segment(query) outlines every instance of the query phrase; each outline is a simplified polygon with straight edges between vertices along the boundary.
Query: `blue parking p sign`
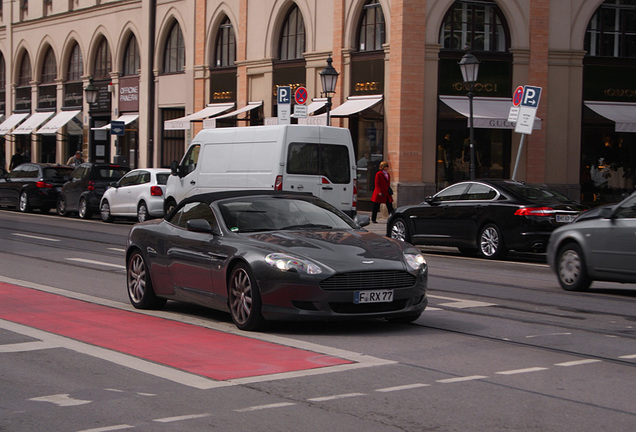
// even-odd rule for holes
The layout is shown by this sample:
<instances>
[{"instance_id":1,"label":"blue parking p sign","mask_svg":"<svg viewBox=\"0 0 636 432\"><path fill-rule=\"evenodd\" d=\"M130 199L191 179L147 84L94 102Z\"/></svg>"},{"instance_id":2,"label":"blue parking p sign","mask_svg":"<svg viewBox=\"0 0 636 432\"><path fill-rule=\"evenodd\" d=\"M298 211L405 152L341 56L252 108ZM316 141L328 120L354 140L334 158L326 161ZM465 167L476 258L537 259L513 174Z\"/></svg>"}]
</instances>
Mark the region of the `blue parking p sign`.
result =
<instances>
[{"instance_id":1,"label":"blue parking p sign","mask_svg":"<svg viewBox=\"0 0 636 432\"><path fill-rule=\"evenodd\" d=\"M521 102L521 106L531 107L534 108L538 108L542 87L526 86L524 87L523 96Z\"/></svg>"},{"instance_id":2,"label":"blue parking p sign","mask_svg":"<svg viewBox=\"0 0 636 432\"><path fill-rule=\"evenodd\" d=\"M290 86L279 86L277 92L277 103L280 104L291 104L291 99L292 95L291 88Z\"/></svg>"}]
</instances>

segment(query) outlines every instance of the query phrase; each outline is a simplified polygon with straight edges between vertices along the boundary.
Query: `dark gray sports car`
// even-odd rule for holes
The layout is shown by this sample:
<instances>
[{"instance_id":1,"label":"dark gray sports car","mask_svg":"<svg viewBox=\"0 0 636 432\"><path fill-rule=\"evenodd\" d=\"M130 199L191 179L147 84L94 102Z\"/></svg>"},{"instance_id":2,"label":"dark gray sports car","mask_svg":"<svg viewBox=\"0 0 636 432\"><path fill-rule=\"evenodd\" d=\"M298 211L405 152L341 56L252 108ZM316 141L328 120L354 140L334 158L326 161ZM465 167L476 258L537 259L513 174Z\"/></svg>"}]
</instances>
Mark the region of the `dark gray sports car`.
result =
<instances>
[{"instance_id":1,"label":"dark gray sports car","mask_svg":"<svg viewBox=\"0 0 636 432\"><path fill-rule=\"evenodd\" d=\"M426 292L428 269L425 259L418 249L406 243L383 237L367 231L343 213L324 201L309 194L274 191L239 191L202 194L185 199L166 218L135 225L130 232L126 252L128 296L135 308L160 308L170 299L194 303L229 312L237 327L244 330L258 330L269 320L369 318L377 317L407 323L418 318L427 305ZM365 215L360 222L363 226L369 223Z\"/></svg>"}]
</instances>

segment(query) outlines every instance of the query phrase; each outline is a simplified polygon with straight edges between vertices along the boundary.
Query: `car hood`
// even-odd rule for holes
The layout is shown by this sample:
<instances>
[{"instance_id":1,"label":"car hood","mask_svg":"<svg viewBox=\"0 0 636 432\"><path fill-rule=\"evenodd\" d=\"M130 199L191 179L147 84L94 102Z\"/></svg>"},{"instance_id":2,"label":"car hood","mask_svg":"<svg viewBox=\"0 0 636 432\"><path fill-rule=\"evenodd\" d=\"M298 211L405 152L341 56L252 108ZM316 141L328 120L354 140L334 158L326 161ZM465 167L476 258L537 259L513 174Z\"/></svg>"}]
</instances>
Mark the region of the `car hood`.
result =
<instances>
[{"instance_id":1,"label":"car hood","mask_svg":"<svg viewBox=\"0 0 636 432\"><path fill-rule=\"evenodd\" d=\"M258 242L265 248L274 251L286 253L320 262L336 271L350 271L371 270L375 268L386 269L404 269L403 251L407 248L397 241L366 231L317 231L300 230L296 231L283 231L249 234L249 238Z\"/></svg>"}]
</instances>

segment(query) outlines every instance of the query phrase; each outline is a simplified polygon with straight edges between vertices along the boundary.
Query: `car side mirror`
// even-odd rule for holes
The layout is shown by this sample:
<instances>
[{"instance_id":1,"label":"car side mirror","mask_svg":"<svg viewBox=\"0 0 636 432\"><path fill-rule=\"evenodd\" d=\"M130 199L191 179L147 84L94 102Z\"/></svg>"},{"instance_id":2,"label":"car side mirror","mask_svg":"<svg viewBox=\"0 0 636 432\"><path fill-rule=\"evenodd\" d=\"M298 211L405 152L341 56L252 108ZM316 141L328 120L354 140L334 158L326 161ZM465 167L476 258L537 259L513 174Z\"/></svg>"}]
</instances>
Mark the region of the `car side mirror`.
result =
<instances>
[{"instance_id":1,"label":"car side mirror","mask_svg":"<svg viewBox=\"0 0 636 432\"><path fill-rule=\"evenodd\" d=\"M178 164L178 162L176 161L172 161L170 165L171 173L171 175L175 175L175 176L179 175Z\"/></svg>"},{"instance_id":2,"label":"car side mirror","mask_svg":"<svg viewBox=\"0 0 636 432\"><path fill-rule=\"evenodd\" d=\"M608 219L614 218L613 217L613 209L608 207L606 207L601 209L601 213L600 214L601 218Z\"/></svg>"},{"instance_id":3,"label":"car side mirror","mask_svg":"<svg viewBox=\"0 0 636 432\"><path fill-rule=\"evenodd\" d=\"M218 227L212 227L208 221L204 219L193 219L187 221L186 226L187 230L194 232L206 233L214 235L219 235L220 233Z\"/></svg>"},{"instance_id":4,"label":"car side mirror","mask_svg":"<svg viewBox=\"0 0 636 432\"><path fill-rule=\"evenodd\" d=\"M354 217L354 221L361 227L368 226L370 223L370 217L367 215L363 215L359 214L361 215L357 215Z\"/></svg>"},{"instance_id":5,"label":"car side mirror","mask_svg":"<svg viewBox=\"0 0 636 432\"><path fill-rule=\"evenodd\" d=\"M432 205L435 201L433 196L427 196L424 201L430 205Z\"/></svg>"}]
</instances>

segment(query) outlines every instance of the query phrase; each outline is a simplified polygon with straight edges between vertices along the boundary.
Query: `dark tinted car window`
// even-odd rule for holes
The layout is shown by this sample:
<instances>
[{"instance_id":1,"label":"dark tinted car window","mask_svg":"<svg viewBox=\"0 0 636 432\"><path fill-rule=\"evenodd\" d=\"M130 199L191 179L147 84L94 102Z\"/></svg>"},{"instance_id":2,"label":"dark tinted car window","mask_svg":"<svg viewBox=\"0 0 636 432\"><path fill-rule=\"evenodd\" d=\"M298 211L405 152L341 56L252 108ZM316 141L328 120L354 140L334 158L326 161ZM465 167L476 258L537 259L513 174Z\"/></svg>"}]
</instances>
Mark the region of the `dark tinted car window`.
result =
<instances>
[{"instance_id":1,"label":"dark tinted car window","mask_svg":"<svg viewBox=\"0 0 636 432\"><path fill-rule=\"evenodd\" d=\"M497 196L497 192L491 187L484 184L474 183L470 187L466 194L466 200L492 200Z\"/></svg>"},{"instance_id":2,"label":"dark tinted car window","mask_svg":"<svg viewBox=\"0 0 636 432\"><path fill-rule=\"evenodd\" d=\"M54 167L48 167L43 169L43 175L44 179L55 181L68 181L73 171L73 168L58 167L52 168Z\"/></svg>"},{"instance_id":3,"label":"dark tinted car window","mask_svg":"<svg viewBox=\"0 0 636 432\"><path fill-rule=\"evenodd\" d=\"M435 197L435 201L454 201L462 199L462 194L467 190L468 185L464 183L458 184L450 186L447 188L439 192Z\"/></svg>"},{"instance_id":4,"label":"dark tinted car window","mask_svg":"<svg viewBox=\"0 0 636 432\"><path fill-rule=\"evenodd\" d=\"M118 180L125 175L128 170L124 168L118 167L99 167L95 173L95 179L107 180L114 181Z\"/></svg>"},{"instance_id":5,"label":"dark tinted car window","mask_svg":"<svg viewBox=\"0 0 636 432\"><path fill-rule=\"evenodd\" d=\"M187 221L195 219L203 219L209 222L211 226L215 226L215 217L213 212L208 204L201 202L192 202L185 205L174 214L172 218L167 221L182 228L186 228Z\"/></svg>"},{"instance_id":6,"label":"dark tinted car window","mask_svg":"<svg viewBox=\"0 0 636 432\"><path fill-rule=\"evenodd\" d=\"M141 172L137 180L137 184L145 184L150 182L150 173L146 171L142 172Z\"/></svg>"},{"instance_id":7,"label":"dark tinted car window","mask_svg":"<svg viewBox=\"0 0 636 432\"><path fill-rule=\"evenodd\" d=\"M11 179L15 179L19 177L21 174L22 170L22 166L20 166L11 171L7 176L7 178Z\"/></svg>"},{"instance_id":8,"label":"dark tinted car window","mask_svg":"<svg viewBox=\"0 0 636 432\"><path fill-rule=\"evenodd\" d=\"M81 179L85 174L88 170L88 166L81 166L77 168L76 168L71 177L73 179Z\"/></svg>"},{"instance_id":9,"label":"dark tinted car window","mask_svg":"<svg viewBox=\"0 0 636 432\"><path fill-rule=\"evenodd\" d=\"M554 200L562 202L570 202L571 200L558 192L543 186L519 183L514 184L509 182L505 187L517 195L518 195L529 200L537 201L544 200Z\"/></svg>"},{"instance_id":10,"label":"dark tinted car window","mask_svg":"<svg viewBox=\"0 0 636 432\"><path fill-rule=\"evenodd\" d=\"M30 166L26 166L24 170L22 172L24 173L20 176L26 179L34 179L38 177L39 171L38 172L38 167L34 165L28 165Z\"/></svg>"},{"instance_id":11,"label":"dark tinted car window","mask_svg":"<svg viewBox=\"0 0 636 432\"><path fill-rule=\"evenodd\" d=\"M164 174L158 174L156 175L157 179L157 184L162 185L166 185L167 183L168 178L170 174L166 173Z\"/></svg>"},{"instance_id":12,"label":"dark tinted car window","mask_svg":"<svg viewBox=\"0 0 636 432\"><path fill-rule=\"evenodd\" d=\"M350 180L350 168L349 153L347 147L343 145L298 143L292 143L289 147L287 165L287 172L290 174L313 175L321 175L326 177L333 183L339 184L348 183Z\"/></svg>"},{"instance_id":13,"label":"dark tinted car window","mask_svg":"<svg viewBox=\"0 0 636 432\"><path fill-rule=\"evenodd\" d=\"M133 173L129 173L123 177L119 180L119 186L122 187L128 186L136 184L139 175L138 171Z\"/></svg>"},{"instance_id":14,"label":"dark tinted car window","mask_svg":"<svg viewBox=\"0 0 636 432\"><path fill-rule=\"evenodd\" d=\"M627 200L619 207L618 207L615 213L615 217L623 219L624 218L636 218L636 194Z\"/></svg>"}]
</instances>

